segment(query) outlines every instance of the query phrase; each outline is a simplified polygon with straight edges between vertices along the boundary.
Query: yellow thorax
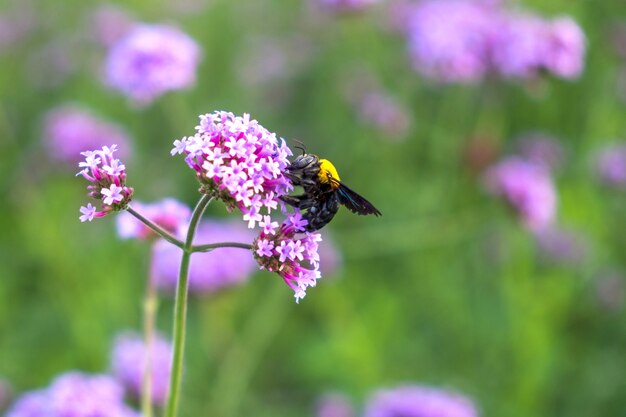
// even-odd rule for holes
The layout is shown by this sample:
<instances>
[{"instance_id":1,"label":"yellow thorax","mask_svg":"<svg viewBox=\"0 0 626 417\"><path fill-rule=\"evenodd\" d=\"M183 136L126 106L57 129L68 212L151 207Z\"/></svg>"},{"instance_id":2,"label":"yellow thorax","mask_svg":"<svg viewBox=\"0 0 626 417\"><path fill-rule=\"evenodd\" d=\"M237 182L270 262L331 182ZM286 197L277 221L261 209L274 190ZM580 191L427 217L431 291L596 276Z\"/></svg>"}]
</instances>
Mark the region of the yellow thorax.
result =
<instances>
[{"instance_id":1,"label":"yellow thorax","mask_svg":"<svg viewBox=\"0 0 626 417\"><path fill-rule=\"evenodd\" d=\"M332 163L328 160L324 159L320 159L320 170L318 175L320 182L325 183L330 182L331 188L335 189L339 187L340 178L336 169ZM329 182L331 177L336 181Z\"/></svg>"}]
</instances>

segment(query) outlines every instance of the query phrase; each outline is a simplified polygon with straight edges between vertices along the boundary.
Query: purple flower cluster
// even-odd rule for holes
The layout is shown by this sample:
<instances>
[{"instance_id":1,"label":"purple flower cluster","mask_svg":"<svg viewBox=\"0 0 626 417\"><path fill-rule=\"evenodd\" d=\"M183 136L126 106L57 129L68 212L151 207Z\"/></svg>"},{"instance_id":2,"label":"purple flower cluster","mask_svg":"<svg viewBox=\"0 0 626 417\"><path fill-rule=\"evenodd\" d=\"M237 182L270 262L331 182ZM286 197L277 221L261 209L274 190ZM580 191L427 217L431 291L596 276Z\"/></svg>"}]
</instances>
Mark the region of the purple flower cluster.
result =
<instances>
[{"instance_id":1,"label":"purple flower cluster","mask_svg":"<svg viewBox=\"0 0 626 417\"><path fill-rule=\"evenodd\" d=\"M609 186L622 186L626 185L626 145L622 144L615 144L607 147L600 151L596 158L596 169L599 179Z\"/></svg>"},{"instance_id":2,"label":"purple flower cluster","mask_svg":"<svg viewBox=\"0 0 626 417\"><path fill-rule=\"evenodd\" d=\"M246 282L255 269L255 263L249 252L236 248L220 248L208 253L194 253L191 259L189 274L189 290L197 294L210 293L235 285ZM176 287L182 253L180 249L163 240L158 240L153 248L151 271L151 277L158 288L169 292L173 291ZM227 241L242 242L251 242L255 235L239 222L226 222L205 220L198 227L195 239L195 244L204 244Z\"/></svg>"},{"instance_id":3,"label":"purple flower cluster","mask_svg":"<svg viewBox=\"0 0 626 417\"><path fill-rule=\"evenodd\" d=\"M278 207L278 198L287 193L292 186L288 179L282 174L289 163L288 156L293 154L282 139L280 146L275 135L260 125L247 114L240 117L228 112L218 111L200 116L200 125L196 127L197 132L194 136L175 141L172 154L185 154L185 161L195 172L202 185L202 191L224 201L229 209L238 208L242 211L244 220L248 222L248 227L252 228L263 219L261 211L264 206L269 213Z\"/></svg>"},{"instance_id":4,"label":"purple flower cluster","mask_svg":"<svg viewBox=\"0 0 626 417\"><path fill-rule=\"evenodd\" d=\"M473 83L482 80L488 73L497 73L505 77L535 78L543 69L558 77L569 79L577 78L583 70L586 45L585 36L578 24L569 17L559 17L553 20L547 20L535 15L508 10L499 2L492 2L464 0L426 0L402 10L401 27L407 32L410 55L415 69L427 77L443 82Z\"/></svg>"},{"instance_id":5,"label":"purple flower cluster","mask_svg":"<svg viewBox=\"0 0 626 417\"><path fill-rule=\"evenodd\" d=\"M137 25L116 43L111 48L107 57L105 65L106 81L111 87L120 91L136 103L146 105L150 103L159 96L169 91L184 89L190 87L195 83L196 75L196 69L200 60L200 48L194 40L176 28L163 25Z\"/></svg>"},{"instance_id":6,"label":"purple flower cluster","mask_svg":"<svg viewBox=\"0 0 626 417\"><path fill-rule=\"evenodd\" d=\"M545 229L536 234L537 244L543 255L553 261L561 262L567 264L576 264L583 261L588 251L586 241L583 236L572 230L558 228L553 226Z\"/></svg>"},{"instance_id":7,"label":"purple flower cluster","mask_svg":"<svg viewBox=\"0 0 626 417\"><path fill-rule=\"evenodd\" d=\"M323 396L319 399L316 409L315 417L355 417L355 411L353 406L347 397L341 394L335 393L331 393Z\"/></svg>"},{"instance_id":8,"label":"purple flower cluster","mask_svg":"<svg viewBox=\"0 0 626 417\"><path fill-rule=\"evenodd\" d=\"M62 375L55 379L49 387L38 391L29 392L21 396L7 413L6 417L136 417L140 414L127 407L123 402L124 390L113 378L105 375L89 375L76 372L71 372Z\"/></svg>"},{"instance_id":9,"label":"purple flower cluster","mask_svg":"<svg viewBox=\"0 0 626 417\"><path fill-rule=\"evenodd\" d=\"M319 233L303 232L307 222L298 211L287 217L280 227L277 222L272 222L270 216L265 216L260 224L263 229L253 244L254 255L261 268L273 272L277 272L291 289L292 287L297 302L306 295L306 288L316 285L316 280L320 278L318 246L322 239Z\"/></svg>"},{"instance_id":10,"label":"purple flower cluster","mask_svg":"<svg viewBox=\"0 0 626 417\"><path fill-rule=\"evenodd\" d=\"M116 338L112 352L111 367L113 374L134 397L139 398L141 394L143 379L148 359L147 347L141 336L135 333L130 332L121 334ZM170 342L160 335L155 336L150 354L152 382L152 401L158 405L164 405L167 398L171 370L172 347Z\"/></svg>"},{"instance_id":11,"label":"purple flower cluster","mask_svg":"<svg viewBox=\"0 0 626 417\"><path fill-rule=\"evenodd\" d=\"M354 12L363 10L374 4L378 2L378 0L316 0L320 6L332 11L337 12Z\"/></svg>"},{"instance_id":12,"label":"purple flower cluster","mask_svg":"<svg viewBox=\"0 0 626 417\"><path fill-rule=\"evenodd\" d=\"M529 161L542 166L546 169L552 171L559 168L563 163L565 156L565 152L561 143L555 138L547 134L538 132L528 133L517 139L518 143L519 155Z\"/></svg>"},{"instance_id":13,"label":"purple flower cluster","mask_svg":"<svg viewBox=\"0 0 626 417\"><path fill-rule=\"evenodd\" d=\"M87 187L89 192L88 196L102 201L102 209L98 211L91 203L80 208L81 215L80 218L81 222L92 221L94 217L101 217L112 211L116 211L123 210L132 199L133 189L125 185L126 178L125 167L122 162L114 157L114 154L117 150L117 144L110 147L104 145L101 150L80 152L86 159L79 163L79 167L83 169L76 174L82 176L92 184Z\"/></svg>"},{"instance_id":14,"label":"purple flower cluster","mask_svg":"<svg viewBox=\"0 0 626 417\"><path fill-rule=\"evenodd\" d=\"M99 148L109 143L117 143L122 158L128 157L130 148L128 135L121 127L101 119L84 109L73 105L63 105L48 112L44 119L42 137L52 159L62 162L75 163L79 160L78 156L82 150Z\"/></svg>"},{"instance_id":15,"label":"purple flower cluster","mask_svg":"<svg viewBox=\"0 0 626 417\"><path fill-rule=\"evenodd\" d=\"M92 13L90 20L90 29L95 40L102 45L106 47L111 46L129 32L135 24L134 19L123 9L117 6L110 4L104 4L97 7Z\"/></svg>"},{"instance_id":16,"label":"purple flower cluster","mask_svg":"<svg viewBox=\"0 0 626 417\"><path fill-rule=\"evenodd\" d=\"M544 167L518 157L509 157L492 166L486 173L486 181L488 188L493 194L503 196L512 207L517 211L525 225L533 232L539 232L552 224L556 214L557 197L555 188L549 173Z\"/></svg>"},{"instance_id":17,"label":"purple flower cluster","mask_svg":"<svg viewBox=\"0 0 626 417\"><path fill-rule=\"evenodd\" d=\"M478 417L478 411L470 399L462 395L431 387L416 385L418 386L406 386L388 390L382 390L375 393L366 406L364 417Z\"/></svg>"},{"instance_id":18,"label":"purple flower cluster","mask_svg":"<svg viewBox=\"0 0 626 417\"><path fill-rule=\"evenodd\" d=\"M174 235L183 235L191 215L191 209L187 206L172 198L166 198L162 200L151 204L146 204L134 201L132 207L139 212L145 217L162 228ZM157 237L150 229L128 212L122 212L116 218L118 234L125 239L145 239L152 236Z\"/></svg>"}]
</instances>

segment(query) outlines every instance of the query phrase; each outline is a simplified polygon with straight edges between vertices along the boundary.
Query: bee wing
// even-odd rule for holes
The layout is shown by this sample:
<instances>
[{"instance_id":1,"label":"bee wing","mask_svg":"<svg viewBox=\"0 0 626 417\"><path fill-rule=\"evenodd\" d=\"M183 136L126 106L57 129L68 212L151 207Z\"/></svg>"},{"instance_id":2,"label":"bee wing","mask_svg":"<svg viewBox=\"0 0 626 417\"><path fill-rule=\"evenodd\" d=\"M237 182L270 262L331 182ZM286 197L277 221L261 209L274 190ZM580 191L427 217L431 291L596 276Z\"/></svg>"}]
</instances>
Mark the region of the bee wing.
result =
<instances>
[{"instance_id":1,"label":"bee wing","mask_svg":"<svg viewBox=\"0 0 626 417\"><path fill-rule=\"evenodd\" d=\"M340 203L346 206L351 211L356 214L365 215L373 214L376 216L380 216L383 214L377 209L366 199L342 183L332 178L331 180L338 185L337 191Z\"/></svg>"}]
</instances>

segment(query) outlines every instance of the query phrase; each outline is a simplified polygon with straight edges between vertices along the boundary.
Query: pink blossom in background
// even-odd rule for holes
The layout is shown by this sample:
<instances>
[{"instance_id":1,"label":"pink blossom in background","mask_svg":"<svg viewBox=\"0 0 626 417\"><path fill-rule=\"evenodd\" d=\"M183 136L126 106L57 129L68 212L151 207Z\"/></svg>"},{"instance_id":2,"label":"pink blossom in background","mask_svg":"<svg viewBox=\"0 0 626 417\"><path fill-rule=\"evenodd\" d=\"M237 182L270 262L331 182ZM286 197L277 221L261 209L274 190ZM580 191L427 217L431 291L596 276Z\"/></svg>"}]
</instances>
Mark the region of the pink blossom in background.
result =
<instances>
[{"instance_id":1,"label":"pink blossom in background","mask_svg":"<svg viewBox=\"0 0 626 417\"><path fill-rule=\"evenodd\" d=\"M120 158L128 158L130 154L130 139L121 126L105 120L97 116L85 108L75 105L66 104L55 108L46 114L43 121L42 134L44 145L48 150L48 155L55 161L74 164L82 159L81 152L87 149L95 149L111 143L116 143L119 149Z\"/></svg>"},{"instance_id":2,"label":"pink blossom in background","mask_svg":"<svg viewBox=\"0 0 626 417\"><path fill-rule=\"evenodd\" d=\"M119 335L116 339L112 350L111 367L112 373L135 398L139 398L142 391L142 385L148 357L147 347L141 335L131 332L127 332ZM164 405L167 398L171 372L172 346L170 342L161 335L156 333L150 354L152 382L152 401L158 405Z\"/></svg>"},{"instance_id":3,"label":"pink blossom in background","mask_svg":"<svg viewBox=\"0 0 626 417\"><path fill-rule=\"evenodd\" d=\"M315 415L317 417L355 417L356 413L354 407L347 397L341 394L333 393L331 394L326 394L319 399L317 403Z\"/></svg>"},{"instance_id":4,"label":"pink blossom in background","mask_svg":"<svg viewBox=\"0 0 626 417\"><path fill-rule=\"evenodd\" d=\"M564 163L565 153L562 143L556 138L548 134L540 132L526 133L517 138L518 153L525 159L552 171L557 169Z\"/></svg>"},{"instance_id":5,"label":"pink blossom in background","mask_svg":"<svg viewBox=\"0 0 626 417\"><path fill-rule=\"evenodd\" d=\"M374 4L379 2L379 0L315 0L318 5L328 10L335 12L357 12L366 9Z\"/></svg>"},{"instance_id":6,"label":"pink blossom in background","mask_svg":"<svg viewBox=\"0 0 626 417\"><path fill-rule=\"evenodd\" d=\"M587 242L581 234L571 230L559 228L553 226L540 231L536 235L537 244L542 256L553 261L569 264L578 264L584 262L588 251L588 247Z\"/></svg>"},{"instance_id":7,"label":"pink blossom in background","mask_svg":"<svg viewBox=\"0 0 626 417\"><path fill-rule=\"evenodd\" d=\"M103 4L93 10L89 20L90 27L89 28L95 40L103 46L110 47L127 34L136 24L134 20L127 11L120 7L112 4Z\"/></svg>"},{"instance_id":8,"label":"pink blossom in background","mask_svg":"<svg viewBox=\"0 0 626 417\"><path fill-rule=\"evenodd\" d=\"M437 388L417 385L410 385L391 389L376 391L367 402L363 417L478 417L479 413L471 399L460 394Z\"/></svg>"},{"instance_id":9,"label":"pink blossom in background","mask_svg":"<svg viewBox=\"0 0 626 417\"><path fill-rule=\"evenodd\" d=\"M586 39L583 30L572 18L566 16L560 17L548 22L548 29L546 55L544 64L546 68L556 76L567 79L579 78L584 68L584 63L586 48Z\"/></svg>"},{"instance_id":10,"label":"pink blossom in background","mask_svg":"<svg viewBox=\"0 0 626 417\"><path fill-rule=\"evenodd\" d=\"M391 95L381 90L376 91L372 91L364 95L361 100L357 105L360 118L365 122L376 128L384 138L394 140L405 138L411 126L411 116L405 108Z\"/></svg>"},{"instance_id":11,"label":"pink blossom in background","mask_svg":"<svg viewBox=\"0 0 626 417\"><path fill-rule=\"evenodd\" d=\"M104 375L93 375L76 372L68 372L56 378L49 387L36 391L32 391L20 396L7 413L5 417L140 417L138 413L124 405L124 389L112 377Z\"/></svg>"},{"instance_id":12,"label":"pink blossom in background","mask_svg":"<svg viewBox=\"0 0 626 417\"><path fill-rule=\"evenodd\" d=\"M191 209L187 206L172 198L166 198L159 201L149 204L136 201L132 202L132 207L143 216L161 227L172 234L177 235L182 235L185 231L189 220L191 216ZM123 238L145 239L151 236L158 237L150 229L128 212L125 211L120 213L116 216L116 222L118 234Z\"/></svg>"},{"instance_id":13,"label":"pink blossom in background","mask_svg":"<svg viewBox=\"0 0 626 417\"><path fill-rule=\"evenodd\" d=\"M606 184L612 186L622 186L626 185L626 144L621 143L617 143L612 145L607 146L596 155L595 166L597 174L600 180Z\"/></svg>"},{"instance_id":14,"label":"pink blossom in background","mask_svg":"<svg viewBox=\"0 0 626 417\"><path fill-rule=\"evenodd\" d=\"M0 55L11 50L17 50L17 47L35 31L37 27L38 16L35 13L36 9L30 0L13 1L10 7L4 8L0 13Z\"/></svg>"},{"instance_id":15,"label":"pink blossom in background","mask_svg":"<svg viewBox=\"0 0 626 417\"><path fill-rule=\"evenodd\" d=\"M407 14L405 18L410 57L414 68L424 76L443 82L473 83L481 80L489 70L490 49L493 38L497 34L499 17L497 10L476 2L455 0L427 0L418 3L413 7L404 10Z\"/></svg>"},{"instance_id":16,"label":"pink blossom in background","mask_svg":"<svg viewBox=\"0 0 626 417\"><path fill-rule=\"evenodd\" d=\"M244 284L251 276L255 269L255 263L252 253L248 250L237 248L219 248L207 253L194 253L191 258L189 274L189 291L199 294L210 293L236 285ZM153 247L151 266L151 277L158 288L168 292L173 292L176 287L182 253L180 249L170 243L163 240L158 240ZM251 244L255 235L244 226L241 222L231 221L205 220L199 225L194 242L195 245L223 242L234 242Z\"/></svg>"},{"instance_id":17,"label":"pink blossom in background","mask_svg":"<svg viewBox=\"0 0 626 417\"><path fill-rule=\"evenodd\" d=\"M539 232L552 224L556 216L557 197L556 190L549 172L541 166L518 157L508 157L488 169L485 176L486 184L490 192L495 195L502 196L518 214L525 226L534 232Z\"/></svg>"},{"instance_id":18,"label":"pink blossom in background","mask_svg":"<svg viewBox=\"0 0 626 417\"><path fill-rule=\"evenodd\" d=\"M107 85L119 91L138 105L147 105L166 92L190 88L196 83L196 73L201 55L200 47L191 37L174 27L163 25L143 25L136 26L110 48L105 64L105 78Z\"/></svg>"}]
</instances>

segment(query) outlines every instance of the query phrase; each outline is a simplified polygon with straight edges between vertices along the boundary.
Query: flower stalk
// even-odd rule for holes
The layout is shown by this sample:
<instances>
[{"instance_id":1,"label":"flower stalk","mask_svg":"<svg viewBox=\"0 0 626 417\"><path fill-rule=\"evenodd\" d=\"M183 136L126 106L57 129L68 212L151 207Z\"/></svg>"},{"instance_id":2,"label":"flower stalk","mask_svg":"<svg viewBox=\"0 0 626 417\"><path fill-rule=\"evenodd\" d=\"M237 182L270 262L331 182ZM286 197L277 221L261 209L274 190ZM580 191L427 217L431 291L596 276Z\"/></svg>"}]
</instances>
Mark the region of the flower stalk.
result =
<instances>
[{"instance_id":1,"label":"flower stalk","mask_svg":"<svg viewBox=\"0 0 626 417\"><path fill-rule=\"evenodd\" d=\"M175 417L177 412L180 394L180 389L182 377L183 360L185 340L186 322L188 291L188 283L190 259L192 253L193 239L199 222L206 208L213 198L206 194L201 197L194 210L190 222L189 227L183 249L179 275L176 291L174 310L173 346L172 370L165 416L168 417Z\"/></svg>"}]
</instances>

